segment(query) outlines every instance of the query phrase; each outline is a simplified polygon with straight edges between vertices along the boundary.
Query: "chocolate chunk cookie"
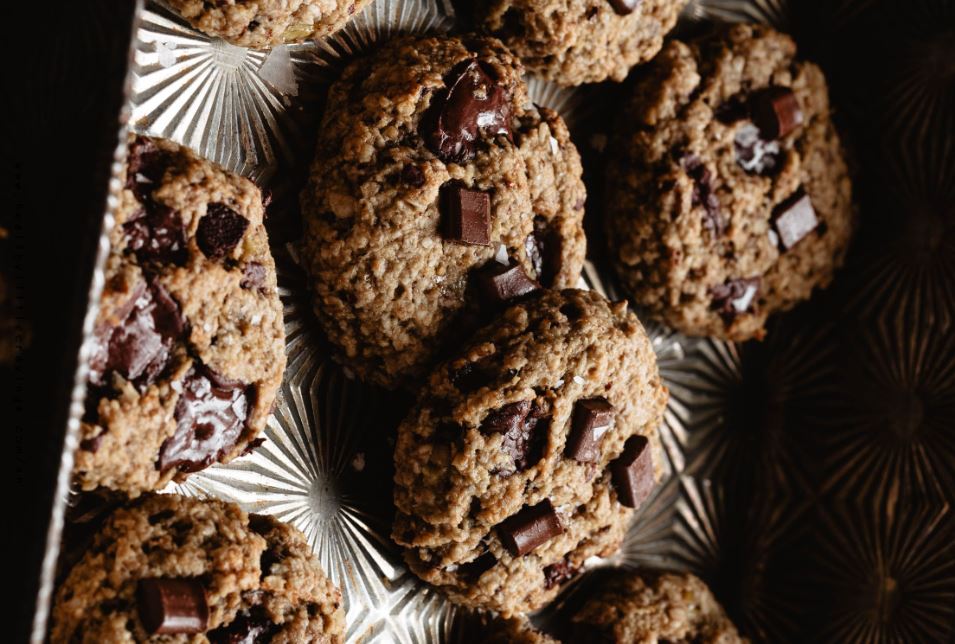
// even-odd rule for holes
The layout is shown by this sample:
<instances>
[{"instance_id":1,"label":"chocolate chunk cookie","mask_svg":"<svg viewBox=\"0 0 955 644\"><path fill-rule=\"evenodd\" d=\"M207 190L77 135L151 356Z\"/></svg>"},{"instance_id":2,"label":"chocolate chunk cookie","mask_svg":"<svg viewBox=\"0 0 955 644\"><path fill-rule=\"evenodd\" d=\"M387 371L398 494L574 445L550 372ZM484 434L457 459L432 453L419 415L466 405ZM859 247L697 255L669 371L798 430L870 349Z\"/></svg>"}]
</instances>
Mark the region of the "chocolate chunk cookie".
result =
<instances>
[{"instance_id":1,"label":"chocolate chunk cookie","mask_svg":"<svg viewBox=\"0 0 955 644\"><path fill-rule=\"evenodd\" d=\"M475 615L457 619L449 639L450 644L469 644L473 642L479 642L483 644L558 644L557 640L538 630L523 616L504 618L487 613L480 613Z\"/></svg>"},{"instance_id":2,"label":"chocolate chunk cookie","mask_svg":"<svg viewBox=\"0 0 955 644\"><path fill-rule=\"evenodd\" d=\"M739 340L763 337L766 317L808 298L814 288L827 286L844 259L854 222L850 180L839 138L832 124L825 79L817 66L796 60L793 40L764 26L735 25L694 43L670 42L650 65L621 111L615 148L608 169L607 229L613 262L623 282L641 307L681 332Z\"/></svg>"},{"instance_id":3,"label":"chocolate chunk cookie","mask_svg":"<svg viewBox=\"0 0 955 644\"><path fill-rule=\"evenodd\" d=\"M562 85L576 85L610 79L622 81L634 65L650 59L662 48L664 37L674 26L686 0L476 0L475 11L478 22L500 39L521 58L528 70Z\"/></svg>"},{"instance_id":4,"label":"chocolate chunk cookie","mask_svg":"<svg viewBox=\"0 0 955 644\"><path fill-rule=\"evenodd\" d=\"M399 427L395 456L395 500L397 511L392 536L403 547L410 569L464 605L496 610L507 616L533 610L555 596L561 585L581 570L587 558L615 552L635 507L641 506L662 476L663 465L658 432L667 399L649 339L625 303L611 304L594 291L547 291L502 312L494 323L481 330L458 356L436 367L414 409Z\"/></svg>"},{"instance_id":5,"label":"chocolate chunk cookie","mask_svg":"<svg viewBox=\"0 0 955 644\"><path fill-rule=\"evenodd\" d=\"M202 0L168 0L168 4L195 28L211 36L219 37L236 45L253 48L264 48L283 43L292 43L327 36L339 30L353 16L372 0L231 0L227 2Z\"/></svg>"},{"instance_id":6,"label":"chocolate chunk cookie","mask_svg":"<svg viewBox=\"0 0 955 644\"><path fill-rule=\"evenodd\" d=\"M305 226L303 260L313 283L315 312L337 351L337 358L365 379L387 387L409 386L422 378L439 351L455 342L510 299L525 295L538 286L568 287L576 284L586 251L582 222L585 193L579 156L561 119L552 111L530 105L519 62L499 41L487 38L404 38L386 45L373 56L350 65L329 93L309 182L301 197Z\"/></svg>"},{"instance_id":7,"label":"chocolate chunk cookie","mask_svg":"<svg viewBox=\"0 0 955 644\"><path fill-rule=\"evenodd\" d=\"M629 644L635 642L692 642L702 644L735 644L749 641L741 637L705 584L695 576L688 574L665 574L655 577L642 577L632 572L621 572L596 592L571 619L576 633L587 641L613 642Z\"/></svg>"},{"instance_id":8,"label":"chocolate chunk cookie","mask_svg":"<svg viewBox=\"0 0 955 644\"><path fill-rule=\"evenodd\" d=\"M125 181L110 236L111 248L105 270L105 283L89 364L87 399L73 471L79 485L87 490L103 486L136 495L213 464L230 460L248 449L264 426L281 380L285 362L282 308L277 292L275 271L263 222L262 194L252 182L229 173L170 142L138 137L131 139Z\"/></svg>"},{"instance_id":9,"label":"chocolate chunk cookie","mask_svg":"<svg viewBox=\"0 0 955 644\"><path fill-rule=\"evenodd\" d=\"M146 642L209 642L213 644L241 642L343 642L344 614L340 592L325 576L302 533L268 516L248 515L234 504L169 495L147 495L112 515L58 589L52 615L51 643Z\"/></svg>"}]
</instances>

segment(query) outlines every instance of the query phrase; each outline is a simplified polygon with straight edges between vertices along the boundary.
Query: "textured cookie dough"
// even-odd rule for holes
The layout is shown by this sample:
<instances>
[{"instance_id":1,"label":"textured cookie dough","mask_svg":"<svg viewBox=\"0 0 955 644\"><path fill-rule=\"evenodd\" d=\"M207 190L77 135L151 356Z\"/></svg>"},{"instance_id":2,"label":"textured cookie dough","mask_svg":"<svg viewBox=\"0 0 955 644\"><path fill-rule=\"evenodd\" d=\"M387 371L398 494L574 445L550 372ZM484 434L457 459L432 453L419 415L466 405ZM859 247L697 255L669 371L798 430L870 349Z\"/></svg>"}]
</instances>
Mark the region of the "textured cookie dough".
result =
<instances>
[{"instance_id":1,"label":"textured cookie dough","mask_svg":"<svg viewBox=\"0 0 955 644\"><path fill-rule=\"evenodd\" d=\"M228 461L254 446L257 434L263 429L282 378L285 361L282 308L277 291L275 270L263 222L262 194L252 182L229 173L170 142L139 137L131 138L125 182L110 235L111 248L105 268L105 282L90 360L86 407L73 471L78 484L84 491L103 486L136 495L219 461Z\"/></svg>"},{"instance_id":2,"label":"textured cookie dough","mask_svg":"<svg viewBox=\"0 0 955 644\"><path fill-rule=\"evenodd\" d=\"M340 592L325 576L302 533L268 516L248 515L234 504L169 495L147 495L112 515L58 589L53 610L51 643L150 642L185 642L206 643L268 641L276 643L343 642L344 614ZM151 635L143 621L143 601L139 590L144 579L180 580L201 587L208 616L204 628L193 634Z\"/></svg>"},{"instance_id":3,"label":"textured cookie dough","mask_svg":"<svg viewBox=\"0 0 955 644\"><path fill-rule=\"evenodd\" d=\"M473 642L479 642L483 644L558 644L557 640L538 630L524 616L508 618L504 618L485 613L478 615L457 619L449 640L451 644L469 644Z\"/></svg>"},{"instance_id":4,"label":"textured cookie dough","mask_svg":"<svg viewBox=\"0 0 955 644\"><path fill-rule=\"evenodd\" d=\"M503 41L519 57L530 72L567 86L598 82L608 79L622 81L634 65L649 60L661 49L665 36L674 26L686 0L476 0L475 11L478 23Z\"/></svg>"},{"instance_id":5,"label":"textured cookie dough","mask_svg":"<svg viewBox=\"0 0 955 644\"><path fill-rule=\"evenodd\" d=\"M475 318L482 314L473 285L474 272L499 258L518 264L529 277L559 289L576 285L586 252L582 221L585 196L580 158L561 119L552 111L530 105L519 61L494 38L404 38L384 46L375 56L353 63L331 89L309 181L301 199L305 226L303 260L313 285L315 313L337 351L336 358L365 379L387 387L408 386L421 379L439 351L476 328ZM447 193L461 189L486 202L488 223L477 239L485 243L462 243L448 234Z\"/></svg>"},{"instance_id":6,"label":"textured cookie dough","mask_svg":"<svg viewBox=\"0 0 955 644\"><path fill-rule=\"evenodd\" d=\"M413 410L399 427L395 456L395 501L397 509L392 538L404 548L409 567L424 580L447 592L459 604L499 611L506 617L538 608L557 594L562 583L573 577L591 556L606 556L617 549L633 512L619 498L614 465L624 457L625 445L640 444L649 452L644 491L648 494L664 472L658 432L667 399L649 340L638 320L622 303L612 304L594 291L546 291L526 302L507 309L493 325L483 328L457 357L437 367ZM602 397L614 407L607 433L599 434L591 459L581 461L571 455L577 424L574 417L582 401ZM530 551L516 556L506 542L506 520L525 516L529 508L553 509L545 519L559 522L559 532L547 527L544 539ZM520 540L539 538L525 532Z\"/></svg>"},{"instance_id":7,"label":"textured cookie dough","mask_svg":"<svg viewBox=\"0 0 955 644\"><path fill-rule=\"evenodd\" d=\"M691 574L665 574L655 577L642 577L632 572L619 574L590 597L571 619L575 632L588 641L613 642L624 644L654 644L661 642L707 644L735 644L749 641L740 636L710 591L701 580Z\"/></svg>"},{"instance_id":8,"label":"textured cookie dough","mask_svg":"<svg viewBox=\"0 0 955 644\"><path fill-rule=\"evenodd\" d=\"M766 317L808 298L815 287L827 287L844 258L854 224L850 181L840 142L832 123L825 79L818 66L797 60L793 40L764 26L736 25L692 44L671 41L648 67L622 111L607 173L607 234L616 270L639 306L681 332L739 340L763 337ZM773 121L764 110L769 96L776 96L788 131L774 138L756 124ZM814 212L798 209L780 217L804 192ZM807 215L809 225L791 237ZM787 99L802 115L784 109Z\"/></svg>"},{"instance_id":9,"label":"textured cookie dough","mask_svg":"<svg viewBox=\"0 0 955 644\"><path fill-rule=\"evenodd\" d=\"M211 36L219 37L236 45L253 48L264 48L274 45L297 42L327 36L339 30L354 15L372 0L228 0L224 1L192 0L168 0L168 4L197 29Z\"/></svg>"}]
</instances>

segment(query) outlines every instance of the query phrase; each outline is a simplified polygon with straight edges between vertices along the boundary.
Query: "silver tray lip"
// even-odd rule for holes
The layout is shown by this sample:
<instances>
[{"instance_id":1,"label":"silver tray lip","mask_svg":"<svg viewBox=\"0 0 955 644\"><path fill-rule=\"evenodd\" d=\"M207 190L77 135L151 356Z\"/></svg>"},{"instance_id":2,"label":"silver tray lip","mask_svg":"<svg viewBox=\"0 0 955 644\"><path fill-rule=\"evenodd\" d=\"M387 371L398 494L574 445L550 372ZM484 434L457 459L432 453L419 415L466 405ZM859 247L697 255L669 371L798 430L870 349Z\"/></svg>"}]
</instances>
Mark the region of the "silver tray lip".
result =
<instances>
[{"instance_id":1,"label":"silver tray lip","mask_svg":"<svg viewBox=\"0 0 955 644\"><path fill-rule=\"evenodd\" d=\"M122 187L121 178L127 153L126 139L128 135L133 64L136 42L135 35L141 21L145 0L136 0L131 19L130 41L127 47L126 66L121 95L121 107L117 119L118 126L116 144L113 150L106 204L101 223L95 259L86 298L87 304L82 323L80 344L77 353L77 364L73 377L68 416L52 499L40 572L40 581L37 593L29 639L32 644L41 644L46 641L55 580L56 565L60 553L69 488L81 418L83 414L88 369L87 360L91 347L94 326L98 313L104 282L104 268L109 252L109 234L114 223L115 212Z\"/></svg>"}]
</instances>

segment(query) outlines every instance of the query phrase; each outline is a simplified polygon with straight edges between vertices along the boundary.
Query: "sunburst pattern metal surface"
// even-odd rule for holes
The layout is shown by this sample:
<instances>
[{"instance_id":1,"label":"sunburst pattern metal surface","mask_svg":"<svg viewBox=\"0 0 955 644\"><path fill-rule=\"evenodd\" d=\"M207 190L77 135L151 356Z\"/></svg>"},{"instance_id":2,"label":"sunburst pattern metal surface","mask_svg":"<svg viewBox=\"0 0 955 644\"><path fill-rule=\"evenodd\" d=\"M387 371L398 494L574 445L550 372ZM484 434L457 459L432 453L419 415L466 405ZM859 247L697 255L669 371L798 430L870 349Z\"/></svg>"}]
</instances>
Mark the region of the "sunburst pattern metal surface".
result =
<instances>
[{"instance_id":1,"label":"sunburst pattern metal surface","mask_svg":"<svg viewBox=\"0 0 955 644\"><path fill-rule=\"evenodd\" d=\"M745 634L757 641L945 641L955 636L955 521L955 209L953 96L930 66L932 60L952 80L944 64L954 42L935 33L921 42L911 34L946 15L943 1L920 0L901 33L904 53L892 61L887 91L872 89L872 74L852 57L890 8L870 0L795 3L790 0L691 0L684 21L759 21L794 30L803 52L820 52L837 102L852 124L844 136L863 158L878 158L860 192L865 224L846 268L830 291L773 321L766 342L741 344L686 338L655 324L646 324L671 396L661 433L668 477L638 513L617 555L588 562L588 570L533 620L544 628L559 629L563 617L612 567L690 570L704 577ZM167 491L231 499L249 511L274 515L303 530L327 572L345 591L348 641L440 642L467 629L469 616L410 574L390 538L393 433L409 400L365 386L332 362L312 317L306 285L292 244L276 249L286 324L288 365L278 405L258 450L230 464L209 468ZM169 10L149 4L136 40L131 107L133 128L179 142L294 199L295 182L309 156L325 88L348 61L398 33L446 32L456 26L449 0L377 0L329 40L260 51L240 49L192 31ZM584 152L600 158L609 130L587 125L608 115L616 93L598 87L572 91L530 78L531 99L563 114ZM580 285L622 299L611 274L588 261ZM587 218L599 217L599 163L588 163L591 196ZM831 51L819 42L836 34L842 39ZM599 260L599 234L590 246Z\"/></svg>"}]
</instances>

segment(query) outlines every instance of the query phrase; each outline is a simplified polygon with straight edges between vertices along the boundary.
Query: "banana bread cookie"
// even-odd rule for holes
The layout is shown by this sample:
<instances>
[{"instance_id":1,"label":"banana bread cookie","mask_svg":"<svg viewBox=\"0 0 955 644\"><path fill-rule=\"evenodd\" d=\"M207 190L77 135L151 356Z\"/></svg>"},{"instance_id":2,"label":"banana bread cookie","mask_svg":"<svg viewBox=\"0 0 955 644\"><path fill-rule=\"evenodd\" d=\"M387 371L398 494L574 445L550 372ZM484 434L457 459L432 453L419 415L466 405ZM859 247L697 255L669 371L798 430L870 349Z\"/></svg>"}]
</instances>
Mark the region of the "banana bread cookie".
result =
<instances>
[{"instance_id":1,"label":"banana bread cookie","mask_svg":"<svg viewBox=\"0 0 955 644\"><path fill-rule=\"evenodd\" d=\"M665 36L675 25L686 0L477 0L475 6L476 20L488 31L501 39L520 58L529 71L565 86L570 86L603 81L609 78L618 81L623 80L633 66L650 59L661 49Z\"/></svg>"},{"instance_id":2,"label":"banana bread cookie","mask_svg":"<svg viewBox=\"0 0 955 644\"><path fill-rule=\"evenodd\" d=\"M278 44L299 42L329 35L339 30L353 16L372 0L230 0L226 1L190 0L168 0L169 6L175 10L195 28L211 36L219 37L239 46L254 48L265 48Z\"/></svg>"},{"instance_id":3,"label":"banana bread cookie","mask_svg":"<svg viewBox=\"0 0 955 644\"><path fill-rule=\"evenodd\" d=\"M419 383L438 353L477 327L476 320L500 303L486 289L496 281L533 283L562 288L576 285L586 252L582 221L585 195L580 158L559 115L530 104L519 61L495 38L438 38L405 38L390 42L372 56L353 63L331 88L308 184L301 197L305 229L302 257L313 287L315 313L336 350L336 358L366 380L391 388Z\"/></svg>"},{"instance_id":4,"label":"banana bread cookie","mask_svg":"<svg viewBox=\"0 0 955 644\"><path fill-rule=\"evenodd\" d=\"M658 432L667 399L650 342L636 316L627 311L626 303L612 304L595 291L544 291L504 311L494 323L481 330L458 356L436 368L413 410L399 427L395 456L395 521L391 537L405 548L405 559L417 576L447 592L454 602L498 611L506 617L536 609L556 595L561 585L580 571L588 557L609 555L617 549L635 508L641 505L664 473Z\"/></svg>"},{"instance_id":5,"label":"banana bread cookie","mask_svg":"<svg viewBox=\"0 0 955 644\"><path fill-rule=\"evenodd\" d=\"M663 574L655 577L639 575L633 572L621 572L594 594L571 618L575 632L580 634L579 640L628 644L638 643L655 644L659 642L706 644L738 644L749 641L740 637L736 629L710 591L701 580L690 574Z\"/></svg>"},{"instance_id":6,"label":"banana bread cookie","mask_svg":"<svg viewBox=\"0 0 955 644\"><path fill-rule=\"evenodd\" d=\"M105 284L90 357L86 407L73 469L78 485L86 491L102 486L135 495L184 477L215 462L225 462L250 449L267 420L281 380L285 362L283 317L263 217L262 193L251 181L234 175L170 142L135 136L130 143L125 182L110 235L111 248L105 269Z\"/></svg>"},{"instance_id":7,"label":"banana bread cookie","mask_svg":"<svg viewBox=\"0 0 955 644\"><path fill-rule=\"evenodd\" d=\"M51 644L118 642L208 642L215 644L242 642L343 643L344 615L340 591L326 578L302 533L268 516L246 514L238 506L216 500L202 500L172 495L146 495L127 507L114 512L57 591L52 616Z\"/></svg>"},{"instance_id":8,"label":"banana bread cookie","mask_svg":"<svg viewBox=\"0 0 955 644\"><path fill-rule=\"evenodd\" d=\"M693 43L670 42L642 75L618 121L617 140L607 172L607 235L617 273L640 307L681 332L737 340L763 337L766 317L808 298L814 288L827 286L843 261L853 227L851 184L840 141L833 125L825 79L817 65L797 60L793 40L764 26L734 25Z\"/></svg>"}]
</instances>

